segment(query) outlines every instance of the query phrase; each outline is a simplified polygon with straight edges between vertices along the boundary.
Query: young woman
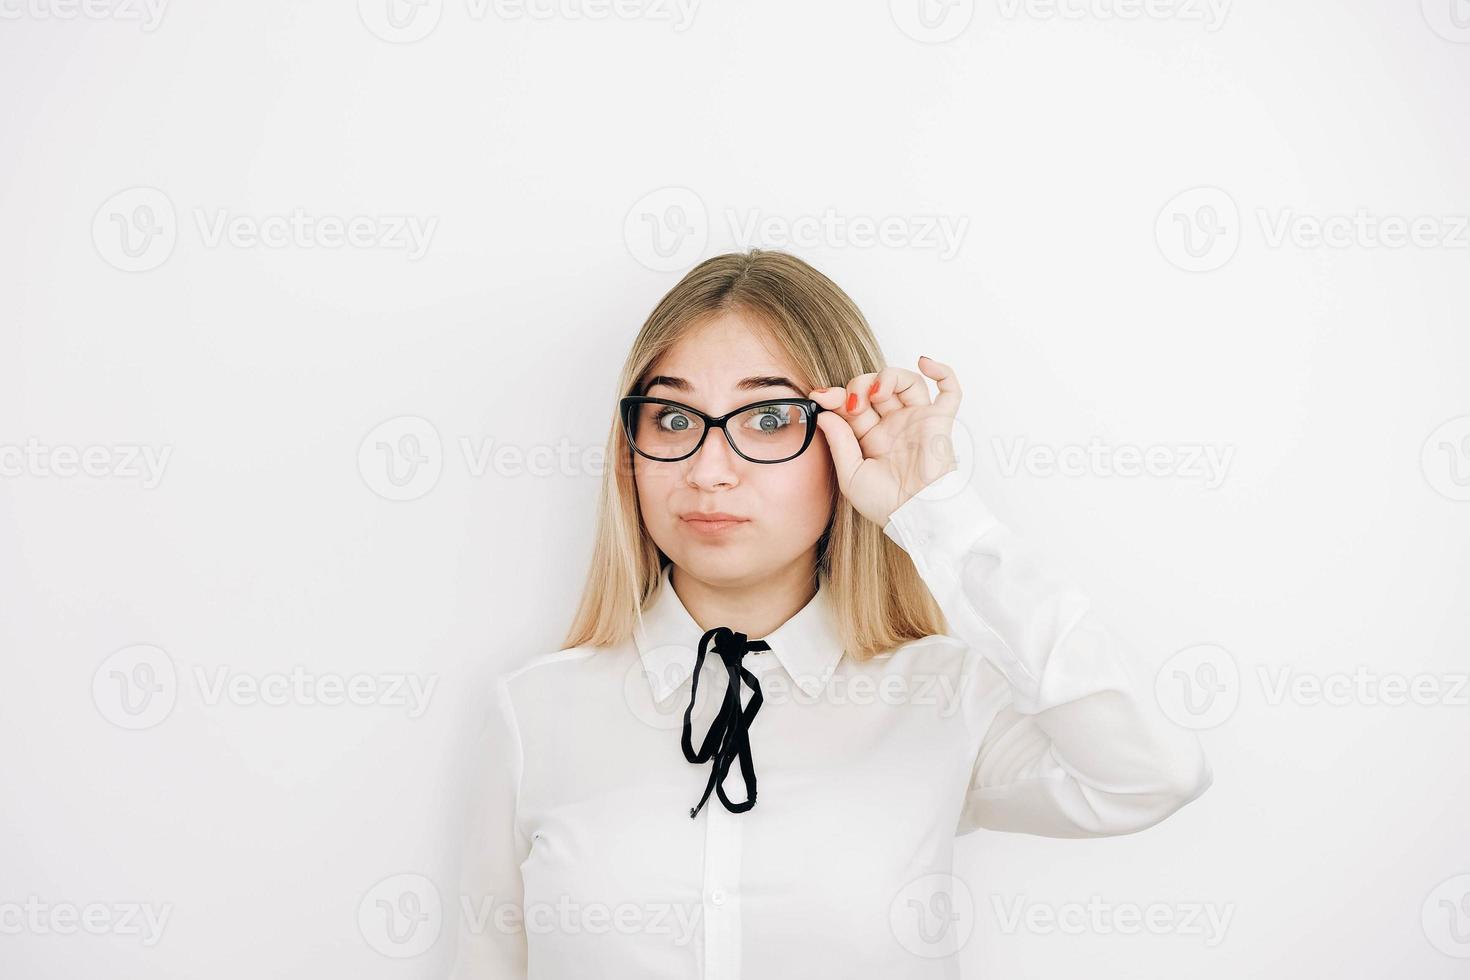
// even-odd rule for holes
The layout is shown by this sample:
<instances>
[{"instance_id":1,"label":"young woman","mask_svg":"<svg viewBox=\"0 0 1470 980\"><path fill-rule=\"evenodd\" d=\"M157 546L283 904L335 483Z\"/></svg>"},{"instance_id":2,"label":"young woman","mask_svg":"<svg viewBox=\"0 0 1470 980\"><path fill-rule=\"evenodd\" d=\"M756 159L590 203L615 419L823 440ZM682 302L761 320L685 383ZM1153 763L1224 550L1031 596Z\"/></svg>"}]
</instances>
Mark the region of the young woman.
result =
<instances>
[{"instance_id":1,"label":"young woman","mask_svg":"<svg viewBox=\"0 0 1470 980\"><path fill-rule=\"evenodd\" d=\"M589 577L564 649L536 656L497 679L480 744L484 752L463 867L456 976L511 979L955 977L977 898L950 872L953 838L983 828L1062 837L1121 835L1150 827L1202 793L1213 779L1196 737L1161 715L1147 668L1115 639L1078 593L1051 584L958 469L950 440L962 389L952 366L923 357L916 372L887 365L861 312L835 283L793 256L760 250L719 256L694 267L658 304L636 338L620 377Z\"/></svg>"}]
</instances>

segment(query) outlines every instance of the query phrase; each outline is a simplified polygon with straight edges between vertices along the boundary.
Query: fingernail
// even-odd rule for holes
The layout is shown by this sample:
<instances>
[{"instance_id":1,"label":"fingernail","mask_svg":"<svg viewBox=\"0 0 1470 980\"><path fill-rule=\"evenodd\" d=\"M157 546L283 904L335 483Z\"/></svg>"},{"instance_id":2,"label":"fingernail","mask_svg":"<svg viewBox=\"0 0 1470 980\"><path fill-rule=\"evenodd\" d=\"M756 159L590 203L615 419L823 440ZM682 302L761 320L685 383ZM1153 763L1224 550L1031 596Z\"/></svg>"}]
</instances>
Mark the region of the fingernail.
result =
<instances>
[{"instance_id":1,"label":"fingernail","mask_svg":"<svg viewBox=\"0 0 1470 980\"><path fill-rule=\"evenodd\" d=\"M855 393L851 393L848 398L846 408L849 413L855 410L857 406L858 398Z\"/></svg>"},{"instance_id":2,"label":"fingernail","mask_svg":"<svg viewBox=\"0 0 1470 980\"><path fill-rule=\"evenodd\" d=\"M879 382L875 381L870 388L868 393L870 397L876 394L878 390L879 386Z\"/></svg>"}]
</instances>

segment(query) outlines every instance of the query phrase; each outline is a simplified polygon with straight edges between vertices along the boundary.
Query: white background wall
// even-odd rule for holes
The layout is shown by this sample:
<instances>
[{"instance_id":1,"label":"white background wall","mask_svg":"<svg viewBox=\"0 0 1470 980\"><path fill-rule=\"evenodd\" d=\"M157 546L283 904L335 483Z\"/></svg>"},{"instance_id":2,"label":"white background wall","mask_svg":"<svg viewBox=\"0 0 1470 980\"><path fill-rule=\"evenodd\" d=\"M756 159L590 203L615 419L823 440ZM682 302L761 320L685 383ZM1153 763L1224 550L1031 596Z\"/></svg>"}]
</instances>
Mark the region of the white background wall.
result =
<instances>
[{"instance_id":1,"label":"white background wall","mask_svg":"<svg viewBox=\"0 0 1470 980\"><path fill-rule=\"evenodd\" d=\"M967 977L1460 977L1470 965L1470 688L1470 400L1466 289L1470 281L1470 8L1462 1L1288 4L1153 0L808 3L626 0L629 17L586 6L427 0L390 23L385 0L343 3L0 0L0 463L0 976L434 978L444 972L453 930L394 945L377 904L420 874L453 900L453 825L472 682L560 643L583 571L617 365L655 300L698 258L749 245L787 247L851 291L897 365L927 353L957 366L976 477L990 501L1160 669L1160 694L1205 741L1217 784L1165 825L1127 839L1061 841L982 833L962 841L958 869L978 900L964 957ZM428 461L398 486L377 444L413 451ZM303 236L262 246L248 236L300 211ZM1153 474L1117 475L1131 448L1158 447ZM303 685L271 704L251 690L299 672ZM360 684L360 704L315 704L335 684ZM329 248L332 225L357 218L363 241ZM1046 464L1096 446L1079 471ZM1127 934L1132 909L1156 924ZM164 915L161 932L128 907Z\"/></svg>"}]
</instances>

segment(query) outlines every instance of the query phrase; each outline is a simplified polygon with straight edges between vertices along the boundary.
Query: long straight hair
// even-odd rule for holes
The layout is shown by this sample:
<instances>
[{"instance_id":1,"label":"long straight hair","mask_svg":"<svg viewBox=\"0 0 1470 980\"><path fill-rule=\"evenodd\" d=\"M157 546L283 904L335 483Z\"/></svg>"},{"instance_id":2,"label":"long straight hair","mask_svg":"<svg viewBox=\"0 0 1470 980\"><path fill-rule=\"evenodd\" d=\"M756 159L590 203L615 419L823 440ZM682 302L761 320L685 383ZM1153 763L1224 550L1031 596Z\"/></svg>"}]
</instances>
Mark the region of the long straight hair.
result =
<instances>
[{"instance_id":1,"label":"long straight hair","mask_svg":"<svg viewBox=\"0 0 1470 980\"><path fill-rule=\"evenodd\" d=\"M641 519L632 466L633 453L615 405L618 398L638 394L657 360L691 330L727 311L744 314L765 328L771 340L783 350L812 389L845 384L856 376L884 368L883 354L863 314L841 288L803 260L782 252L753 249L715 256L694 267L661 299L641 328L624 363L611 411L594 546L581 600L562 648L611 646L631 638L637 616L653 596L669 558L652 542ZM862 661L905 642L948 630L943 614L906 553L877 524L857 512L837 487L834 473L831 517L817 545L816 586L828 590L846 654Z\"/></svg>"}]
</instances>

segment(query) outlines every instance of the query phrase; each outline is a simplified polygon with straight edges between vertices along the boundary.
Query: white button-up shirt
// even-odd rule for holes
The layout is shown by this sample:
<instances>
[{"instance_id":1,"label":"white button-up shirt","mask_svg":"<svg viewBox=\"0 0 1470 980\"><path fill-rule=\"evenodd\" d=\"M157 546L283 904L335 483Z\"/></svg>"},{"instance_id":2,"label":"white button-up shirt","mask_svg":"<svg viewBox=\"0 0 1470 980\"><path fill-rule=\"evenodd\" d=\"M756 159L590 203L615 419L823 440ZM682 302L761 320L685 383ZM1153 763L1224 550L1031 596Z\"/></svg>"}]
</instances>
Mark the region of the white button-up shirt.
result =
<instances>
[{"instance_id":1,"label":"white button-up shirt","mask_svg":"<svg viewBox=\"0 0 1470 980\"><path fill-rule=\"evenodd\" d=\"M1157 705L1151 672L1109 633L1080 594L1052 585L957 471L941 478L893 512L883 532L907 551L948 620L949 632L906 643L863 663L844 655L826 589L764 639L772 650L744 655L766 698L747 733L759 786L754 808L733 814L713 795L691 820L713 763L689 764L679 744L701 630L670 585L668 568L631 641L607 649L576 648L539 655L498 678L481 737L482 758L457 904L459 944L454 976L520 980L602 980L958 977L955 955L971 896L950 874L954 838L980 827L1068 838L1129 833L1153 825L1206 790L1213 776L1194 733L1171 723ZM700 680L691 736L698 749L727 689L725 667L711 647ZM734 803L746 798L737 761L722 783Z\"/></svg>"}]
</instances>

